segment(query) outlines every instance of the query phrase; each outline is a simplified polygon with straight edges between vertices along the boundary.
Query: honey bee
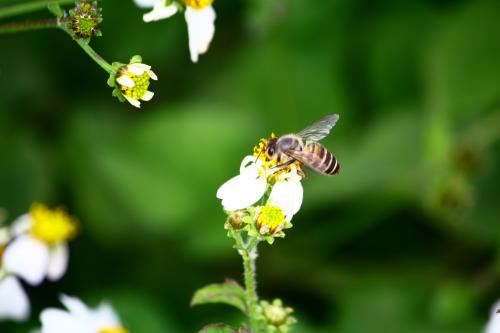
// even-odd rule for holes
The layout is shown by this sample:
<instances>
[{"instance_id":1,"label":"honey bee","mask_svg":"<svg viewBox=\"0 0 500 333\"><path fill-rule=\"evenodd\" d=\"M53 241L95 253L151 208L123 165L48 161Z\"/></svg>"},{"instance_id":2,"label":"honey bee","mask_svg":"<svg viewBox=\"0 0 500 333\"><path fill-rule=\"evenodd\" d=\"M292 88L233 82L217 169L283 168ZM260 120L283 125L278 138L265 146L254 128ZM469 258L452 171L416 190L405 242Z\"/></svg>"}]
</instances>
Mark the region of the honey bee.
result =
<instances>
[{"instance_id":1,"label":"honey bee","mask_svg":"<svg viewBox=\"0 0 500 333\"><path fill-rule=\"evenodd\" d=\"M338 173L340 168L339 164L335 156L322 145L317 142L326 137L339 118L339 114L333 114L325 117L317 121L296 134L289 134L270 139L266 148L266 154L269 159L275 159L278 164L273 168L283 168L297 161L311 169L321 174L328 175L334 175Z\"/></svg>"}]
</instances>

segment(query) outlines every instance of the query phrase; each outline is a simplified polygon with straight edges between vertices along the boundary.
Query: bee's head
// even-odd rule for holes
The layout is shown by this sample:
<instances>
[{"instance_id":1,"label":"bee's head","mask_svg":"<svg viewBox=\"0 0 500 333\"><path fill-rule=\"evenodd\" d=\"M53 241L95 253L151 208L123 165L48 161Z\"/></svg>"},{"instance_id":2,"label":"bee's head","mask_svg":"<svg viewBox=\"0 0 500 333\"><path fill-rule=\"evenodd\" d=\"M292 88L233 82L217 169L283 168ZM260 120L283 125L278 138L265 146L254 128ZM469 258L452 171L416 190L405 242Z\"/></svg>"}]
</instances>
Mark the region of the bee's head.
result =
<instances>
[{"instance_id":1,"label":"bee's head","mask_svg":"<svg viewBox=\"0 0 500 333\"><path fill-rule=\"evenodd\" d=\"M269 159L272 159L276 157L277 153L277 139L279 138L274 137L269 140L266 151L266 154Z\"/></svg>"}]
</instances>

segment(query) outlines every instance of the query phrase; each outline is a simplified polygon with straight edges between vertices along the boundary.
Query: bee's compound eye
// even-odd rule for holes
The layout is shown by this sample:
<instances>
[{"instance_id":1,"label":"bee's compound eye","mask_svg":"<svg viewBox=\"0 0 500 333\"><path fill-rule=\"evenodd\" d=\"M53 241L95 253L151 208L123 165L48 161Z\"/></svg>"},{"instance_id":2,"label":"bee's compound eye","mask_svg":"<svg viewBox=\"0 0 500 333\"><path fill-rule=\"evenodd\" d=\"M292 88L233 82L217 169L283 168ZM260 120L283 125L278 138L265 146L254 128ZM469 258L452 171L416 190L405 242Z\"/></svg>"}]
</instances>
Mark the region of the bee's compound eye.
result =
<instances>
[{"instance_id":1,"label":"bee's compound eye","mask_svg":"<svg viewBox=\"0 0 500 333\"><path fill-rule=\"evenodd\" d=\"M270 146L268 149L268 153L270 156L274 155L275 151L275 150L274 146Z\"/></svg>"}]
</instances>

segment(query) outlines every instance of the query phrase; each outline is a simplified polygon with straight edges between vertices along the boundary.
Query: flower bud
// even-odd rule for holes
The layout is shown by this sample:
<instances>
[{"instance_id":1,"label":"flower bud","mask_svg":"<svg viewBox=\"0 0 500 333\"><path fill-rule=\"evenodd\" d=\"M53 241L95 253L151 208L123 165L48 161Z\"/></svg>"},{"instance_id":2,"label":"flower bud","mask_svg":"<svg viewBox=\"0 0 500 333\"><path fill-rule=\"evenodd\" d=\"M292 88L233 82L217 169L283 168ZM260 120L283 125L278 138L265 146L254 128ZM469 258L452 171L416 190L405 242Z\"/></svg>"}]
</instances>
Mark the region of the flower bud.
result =
<instances>
[{"instance_id":1,"label":"flower bud","mask_svg":"<svg viewBox=\"0 0 500 333\"><path fill-rule=\"evenodd\" d=\"M97 5L97 1L92 2L92 3L88 0L80 0L76 2L74 9L70 10L71 28L75 36L79 38L89 38L97 36L102 36L98 26L102 21L102 14L101 16L102 9Z\"/></svg>"}]
</instances>

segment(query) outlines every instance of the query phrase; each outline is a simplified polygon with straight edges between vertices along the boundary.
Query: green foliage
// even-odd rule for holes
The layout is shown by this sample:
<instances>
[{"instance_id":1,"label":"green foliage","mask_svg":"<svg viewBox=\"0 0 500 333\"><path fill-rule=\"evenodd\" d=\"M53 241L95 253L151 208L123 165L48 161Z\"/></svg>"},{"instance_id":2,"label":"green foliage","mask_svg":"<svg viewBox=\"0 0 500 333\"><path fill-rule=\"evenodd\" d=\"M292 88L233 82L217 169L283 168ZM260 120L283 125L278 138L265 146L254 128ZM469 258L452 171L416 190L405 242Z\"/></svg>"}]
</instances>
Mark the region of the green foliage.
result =
<instances>
[{"instance_id":1,"label":"green foliage","mask_svg":"<svg viewBox=\"0 0 500 333\"><path fill-rule=\"evenodd\" d=\"M191 306L192 306L210 303L224 303L235 307L239 309L244 313L246 313L245 296L243 288L234 280L227 279L223 284L211 284L200 289L195 292L191 300Z\"/></svg>"}]
</instances>

